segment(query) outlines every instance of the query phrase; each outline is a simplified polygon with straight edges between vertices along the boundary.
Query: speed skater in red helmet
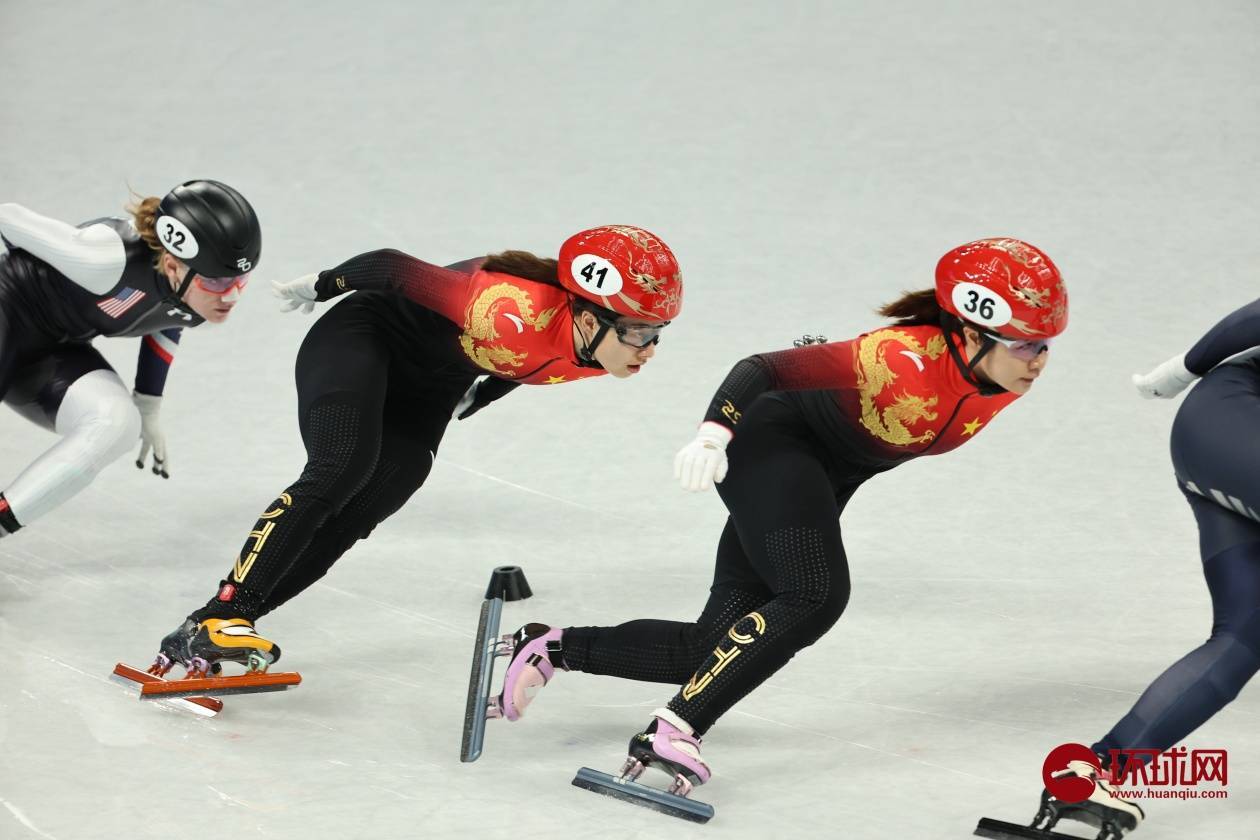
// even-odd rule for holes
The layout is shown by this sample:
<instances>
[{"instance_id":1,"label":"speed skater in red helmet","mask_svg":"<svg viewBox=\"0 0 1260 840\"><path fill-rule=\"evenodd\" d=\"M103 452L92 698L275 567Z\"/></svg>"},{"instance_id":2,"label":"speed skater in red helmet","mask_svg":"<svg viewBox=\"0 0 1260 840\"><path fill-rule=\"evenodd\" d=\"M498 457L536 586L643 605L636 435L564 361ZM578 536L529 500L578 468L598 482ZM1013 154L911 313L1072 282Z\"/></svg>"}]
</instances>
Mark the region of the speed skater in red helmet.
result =
<instances>
[{"instance_id":1,"label":"speed skater in red helmet","mask_svg":"<svg viewBox=\"0 0 1260 840\"><path fill-rule=\"evenodd\" d=\"M534 622L518 632L512 660L493 708L497 716L519 719L535 691L562 669L681 686L632 743L627 779L647 765L660 767L674 777L672 791L685 793L710 778L711 769L700 756L700 738L728 710L820 637L839 619L848 602L851 585L838 517L864 481L919 456L944 454L974 439L1008 406L1031 389L1048 364L1050 343L1067 325L1068 297L1059 271L1042 251L1013 238L979 240L951 251L938 263L935 288L907 294L880 310L895 323L834 344L807 338L798 348L751 356L737 363L715 393L695 439L677 454L675 472L684 489L701 490L716 484L730 514L717 546L716 568L707 604L695 622L643 619L612 627L556 627Z\"/></svg>"},{"instance_id":2,"label":"speed skater in red helmet","mask_svg":"<svg viewBox=\"0 0 1260 840\"><path fill-rule=\"evenodd\" d=\"M582 231L562 243L557 260L522 251L507 251L441 268L393 249L366 252L333 268L274 286L288 309L312 310L315 304L354 291L314 323L297 355L298 423L308 458L302 474L263 511L213 598L164 639L155 669L160 673L177 661L202 672L227 659L263 668L279 657L278 647L258 635L252 624L320 579L343 553L406 503L426 479L451 416L464 419L521 384L556 385L608 374L621 379L635 375L653 358L663 331L682 309L683 282L676 258L661 238L639 227L612 225Z\"/></svg>"}]
</instances>

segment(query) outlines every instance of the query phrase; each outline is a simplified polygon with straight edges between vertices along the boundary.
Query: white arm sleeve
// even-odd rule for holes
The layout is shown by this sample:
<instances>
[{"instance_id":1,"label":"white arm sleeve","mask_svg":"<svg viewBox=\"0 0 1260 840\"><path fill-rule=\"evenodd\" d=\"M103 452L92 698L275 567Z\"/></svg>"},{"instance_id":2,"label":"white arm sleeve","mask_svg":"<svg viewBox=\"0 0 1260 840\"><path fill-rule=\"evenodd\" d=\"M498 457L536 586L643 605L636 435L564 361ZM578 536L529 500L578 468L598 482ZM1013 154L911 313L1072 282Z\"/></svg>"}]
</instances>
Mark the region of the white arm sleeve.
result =
<instances>
[{"instance_id":1,"label":"white arm sleeve","mask_svg":"<svg viewBox=\"0 0 1260 840\"><path fill-rule=\"evenodd\" d=\"M95 224L83 229L43 216L15 203L0 204L0 233L11 243L45 262L83 288L95 294L105 294L118 283L126 263L125 245L118 234L105 224Z\"/></svg>"}]
</instances>

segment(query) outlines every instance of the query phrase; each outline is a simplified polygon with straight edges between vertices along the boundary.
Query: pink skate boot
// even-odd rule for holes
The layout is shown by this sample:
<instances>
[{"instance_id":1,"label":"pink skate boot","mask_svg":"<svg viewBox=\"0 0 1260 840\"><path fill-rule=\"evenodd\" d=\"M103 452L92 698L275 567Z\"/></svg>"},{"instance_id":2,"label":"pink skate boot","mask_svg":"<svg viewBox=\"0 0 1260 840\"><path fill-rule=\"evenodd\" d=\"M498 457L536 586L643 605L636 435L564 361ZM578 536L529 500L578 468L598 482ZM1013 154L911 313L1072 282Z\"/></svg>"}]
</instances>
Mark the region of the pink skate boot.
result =
<instances>
[{"instance_id":1,"label":"pink skate boot","mask_svg":"<svg viewBox=\"0 0 1260 840\"><path fill-rule=\"evenodd\" d=\"M704 823L713 818L714 810L711 805L693 800L689 796L695 787L708 781L711 776L711 768L699 757L700 738L694 734L694 729L669 709L657 709L647 729L631 738L627 758L617 777L584 767L579 770L572 782L574 786L650 808L691 822ZM661 790L635 781L648 766L655 766L672 776L672 782L667 790Z\"/></svg>"},{"instance_id":2,"label":"pink skate boot","mask_svg":"<svg viewBox=\"0 0 1260 840\"><path fill-rule=\"evenodd\" d=\"M504 717L510 721L518 721L539 690L549 682L558 667L564 668L560 653L562 630L539 623L530 623L519 629L512 637L513 654L504 678L503 688L499 695L489 699L486 714L487 718Z\"/></svg>"},{"instance_id":3,"label":"pink skate boot","mask_svg":"<svg viewBox=\"0 0 1260 840\"><path fill-rule=\"evenodd\" d=\"M654 765L673 776L673 782L666 792L683 797L688 796L696 786L707 782L711 776L711 769L700 757L700 738L695 736L692 727L670 710L662 708L653 711L653 719L645 731L637 734L631 738L626 762L621 771L623 777L636 780L646 767Z\"/></svg>"}]
</instances>

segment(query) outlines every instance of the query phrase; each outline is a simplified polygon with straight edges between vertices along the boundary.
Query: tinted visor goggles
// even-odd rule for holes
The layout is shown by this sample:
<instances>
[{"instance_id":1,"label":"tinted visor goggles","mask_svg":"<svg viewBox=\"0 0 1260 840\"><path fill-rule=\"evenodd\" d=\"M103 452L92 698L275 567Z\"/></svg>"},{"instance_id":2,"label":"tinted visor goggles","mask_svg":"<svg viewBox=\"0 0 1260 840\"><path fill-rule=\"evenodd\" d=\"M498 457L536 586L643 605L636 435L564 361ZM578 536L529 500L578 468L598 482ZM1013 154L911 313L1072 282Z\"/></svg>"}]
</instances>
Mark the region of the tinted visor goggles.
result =
<instances>
[{"instance_id":1,"label":"tinted visor goggles","mask_svg":"<svg viewBox=\"0 0 1260 840\"><path fill-rule=\"evenodd\" d=\"M251 273L247 272L241 275L216 278L206 277L200 274L195 274L194 282L199 288L208 293L218 295L225 295L235 288L244 289L248 282Z\"/></svg>"},{"instance_id":2,"label":"tinted visor goggles","mask_svg":"<svg viewBox=\"0 0 1260 840\"><path fill-rule=\"evenodd\" d=\"M612 320L596 315L597 321L612 330L616 335L619 342L637 349L642 349L659 342L661 332L670 322L647 323L630 320Z\"/></svg>"},{"instance_id":3,"label":"tinted visor goggles","mask_svg":"<svg viewBox=\"0 0 1260 840\"><path fill-rule=\"evenodd\" d=\"M1015 357L1023 361L1031 361L1050 348L1051 342L1050 338L1024 339L1016 339L1008 338L992 333L985 333L985 336L1002 345Z\"/></svg>"}]
</instances>

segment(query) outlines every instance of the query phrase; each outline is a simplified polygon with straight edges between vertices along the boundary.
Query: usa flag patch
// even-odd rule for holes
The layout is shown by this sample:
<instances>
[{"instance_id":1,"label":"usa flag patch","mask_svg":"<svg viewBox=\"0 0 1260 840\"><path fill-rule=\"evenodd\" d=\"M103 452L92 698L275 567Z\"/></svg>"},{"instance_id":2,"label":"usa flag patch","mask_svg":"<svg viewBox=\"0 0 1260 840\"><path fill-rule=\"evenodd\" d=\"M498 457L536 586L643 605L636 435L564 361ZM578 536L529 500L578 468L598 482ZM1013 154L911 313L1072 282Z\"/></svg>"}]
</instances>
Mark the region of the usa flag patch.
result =
<instances>
[{"instance_id":1,"label":"usa flag patch","mask_svg":"<svg viewBox=\"0 0 1260 840\"><path fill-rule=\"evenodd\" d=\"M114 296L104 300L98 301L96 305L104 312L112 318L116 319L120 317L131 308L142 300L145 296L144 292L127 287L123 287Z\"/></svg>"}]
</instances>

